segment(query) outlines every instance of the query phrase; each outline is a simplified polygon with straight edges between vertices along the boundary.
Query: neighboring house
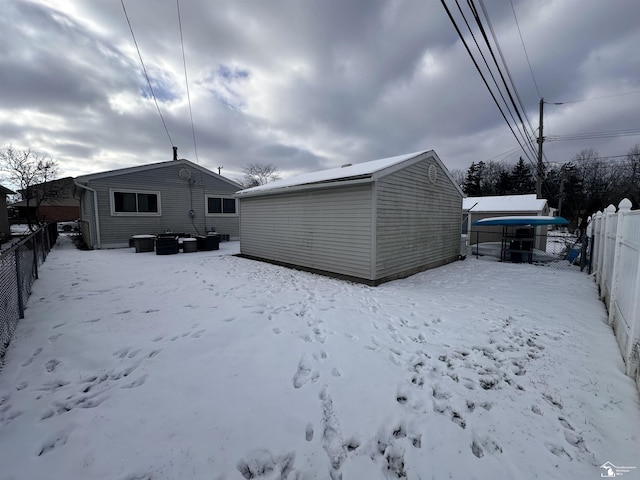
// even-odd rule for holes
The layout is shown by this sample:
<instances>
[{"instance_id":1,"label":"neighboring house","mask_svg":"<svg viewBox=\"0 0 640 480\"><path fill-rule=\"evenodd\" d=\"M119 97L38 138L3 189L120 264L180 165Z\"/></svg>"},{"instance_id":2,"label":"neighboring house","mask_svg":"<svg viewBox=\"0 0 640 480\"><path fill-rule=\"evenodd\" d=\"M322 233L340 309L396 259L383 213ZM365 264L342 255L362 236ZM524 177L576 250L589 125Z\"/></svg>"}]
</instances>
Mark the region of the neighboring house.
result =
<instances>
[{"instance_id":1,"label":"neighboring house","mask_svg":"<svg viewBox=\"0 0 640 480\"><path fill-rule=\"evenodd\" d=\"M40 222L52 222L73 221L79 219L80 207L78 199L74 197L74 179L71 177L66 177L54 180L41 184L30 186L28 192L29 197L28 206L26 198L27 194L25 190L18 190L22 197L22 200L11 205L16 211L18 219L28 219L27 209L32 212L31 218L35 218ZM45 198L40 202L44 193Z\"/></svg>"},{"instance_id":2,"label":"neighboring house","mask_svg":"<svg viewBox=\"0 0 640 480\"><path fill-rule=\"evenodd\" d=\"M458 260L460 253L460 230L463 193L434 151L426 151L306 174L241 191L236 195L240 200L240 251L243 256L374 285Z\"/></svg>"},{"instance_id":3,"label":"neighboring house","mask_svg":"<svg viewBox=\"0 0 640 480\"><path fill-rule=\"evenodd\" d=\"M10 229L8 217L7 201L6 196L14 194L16 193L0 185L0 243L10 237Z\"/></svg>"},{"instance_id":4,"label":"neighboring house","mask_svg":"<svg viewBox=\"0 0 640 480\"><path fill-rule=\"evenodd\" d=\"M237 202L233 195L241 185L187 160L181 159L80 176L75 181L80 200L80 226L85 243L91 248L116 248L129 246L129 240L134 234L159 234L167 231L197 235L214 230L237 241L239 228Z\"/></svg>"},{"instance_id":5,"label":"neighboring house","mask_svg":"<svg viewBox=\"0 0 640 480\"><path fill-rule=\"evenodd\" d=\"M524 195L490 196L478 197L468 197L463 200L463 228L462 233L468 235L469 244L492 242L502 242L503 227L471 226L474 221L490 217L513 216L549 216L549 207L546 199L537 199L536 194L526 194ZM540 226L535 229L536 240L534 247L545 252L547 226Z\"/></svg>"}]
</instances>

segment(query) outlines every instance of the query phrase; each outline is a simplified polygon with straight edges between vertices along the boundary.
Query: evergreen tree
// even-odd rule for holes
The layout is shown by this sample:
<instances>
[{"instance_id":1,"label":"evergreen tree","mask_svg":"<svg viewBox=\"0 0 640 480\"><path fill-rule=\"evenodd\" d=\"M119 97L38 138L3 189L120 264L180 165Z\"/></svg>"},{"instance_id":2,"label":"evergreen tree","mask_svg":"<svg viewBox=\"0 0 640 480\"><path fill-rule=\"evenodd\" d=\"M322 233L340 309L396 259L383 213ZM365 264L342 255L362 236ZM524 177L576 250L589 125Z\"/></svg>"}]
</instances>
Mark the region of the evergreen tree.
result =
<instances>
[{"instance_id":1,"label":"evergreen tree","mask_svg":"<svg viewBox=\"0 0 640 480\"><path fill-rule=\"evenodd\" d=\"M484 162L480 161L482 162L477 163L473 162L467 171L466 177L463 185L463 189L464 193L468 196L482 196L482 177L484 169Z\"/></svg>"},{"instance_id":2,"label":"evergreen tree","mask_svg":"<svg viewBox=\"0 0 640 480\"><path fill-rule=\"evenodd\" d=\"M524 162L523 158L521 156L519 160L513 168L511 172L511 193L516 194L526 194L535 193L536 187L536 183L533 177L530 166Z\"/></svg>"}]
</instances>

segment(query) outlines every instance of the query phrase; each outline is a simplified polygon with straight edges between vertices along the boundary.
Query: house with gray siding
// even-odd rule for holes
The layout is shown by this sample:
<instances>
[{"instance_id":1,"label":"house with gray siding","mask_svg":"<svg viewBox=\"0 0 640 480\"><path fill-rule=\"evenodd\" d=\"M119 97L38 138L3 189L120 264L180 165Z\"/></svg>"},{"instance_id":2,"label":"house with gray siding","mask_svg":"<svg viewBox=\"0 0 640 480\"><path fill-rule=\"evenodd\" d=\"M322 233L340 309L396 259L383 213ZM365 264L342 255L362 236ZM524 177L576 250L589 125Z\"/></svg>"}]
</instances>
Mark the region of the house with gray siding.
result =
<instances>
[{"instance_id":1,"label":"house with gray siding","mask_svg":"<svg viewBox=\"0 0 640 480\"><path fill-rule=\"evenodd\" d=\"M91 248L113 248L128 247L130 238L135 235L148 234L156 235L168 231L201 236L212 230L236 240L239 235L239 214L234 193L243 186L187 160L177 159L169 161L109 171L77 177L75 183L80 202L80 227L86 244Z\"/></svg>"},{"instance_id":2,"label":"house with gray siding","mask_svg":"<svg viewBox=\"0 0 640 480\"><path fill-rule=\"evenodd\" d=\"M463 193L435 152L425 151L306 174L237 192L240 203L240 251L242 256L348 279L372 285L403 277L457 260L460 254L460 231Z\"/></svg>"}]
</instances>

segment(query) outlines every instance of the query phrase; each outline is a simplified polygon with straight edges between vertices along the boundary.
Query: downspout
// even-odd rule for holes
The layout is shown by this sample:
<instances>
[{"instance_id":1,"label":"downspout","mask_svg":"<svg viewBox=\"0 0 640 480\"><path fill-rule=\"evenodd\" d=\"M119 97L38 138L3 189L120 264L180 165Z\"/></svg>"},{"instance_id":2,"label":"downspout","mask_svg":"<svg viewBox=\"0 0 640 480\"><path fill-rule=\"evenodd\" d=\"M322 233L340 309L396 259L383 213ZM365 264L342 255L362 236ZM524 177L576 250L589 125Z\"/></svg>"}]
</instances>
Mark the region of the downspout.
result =
<instances>
[{"instance_id":1,"label":"downspout","mask_svg":"<svg viewBox=\"0 0 640 480\"><path fill-rule=\"evenodd\" d=\"M93 193L94 201L94 214L95 218L96 240L96 248L99 249L101 248L101 243L100 226L98 212L98 204L97 191L94 189L80 183L79 183L74 178L74 183L77 187L88 190Z\"/></svg>"}]
</instances>

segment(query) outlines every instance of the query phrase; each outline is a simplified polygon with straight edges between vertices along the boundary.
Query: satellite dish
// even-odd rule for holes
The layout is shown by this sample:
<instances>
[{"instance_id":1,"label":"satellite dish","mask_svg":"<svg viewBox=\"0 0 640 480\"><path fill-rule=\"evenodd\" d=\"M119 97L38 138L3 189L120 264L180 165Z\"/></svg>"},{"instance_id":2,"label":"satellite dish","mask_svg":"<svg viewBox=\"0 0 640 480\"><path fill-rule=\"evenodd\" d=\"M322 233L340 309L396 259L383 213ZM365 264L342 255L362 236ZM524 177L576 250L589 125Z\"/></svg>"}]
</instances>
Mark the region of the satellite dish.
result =
<instances>
[{"instance_id":1,"label":"satellite dish","mask_svg":"<svg viewBox=\"0 0 640 480\"><path fill-rule=\"evenodd\" d=\"M184 168L181 168L179 172L179 178L183 180L190 180L191 178L191 173L188 169Z\"/></svg>"}]
</instances>

